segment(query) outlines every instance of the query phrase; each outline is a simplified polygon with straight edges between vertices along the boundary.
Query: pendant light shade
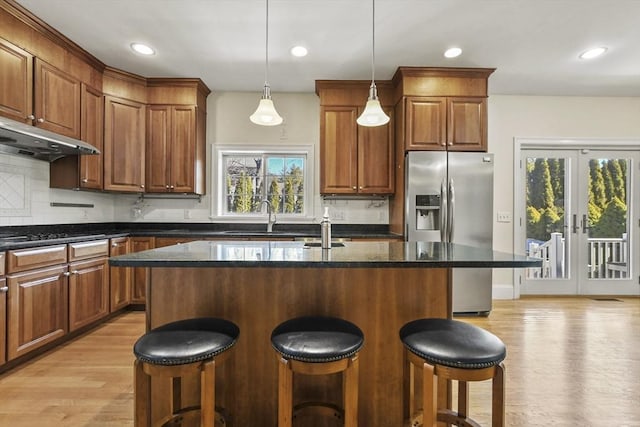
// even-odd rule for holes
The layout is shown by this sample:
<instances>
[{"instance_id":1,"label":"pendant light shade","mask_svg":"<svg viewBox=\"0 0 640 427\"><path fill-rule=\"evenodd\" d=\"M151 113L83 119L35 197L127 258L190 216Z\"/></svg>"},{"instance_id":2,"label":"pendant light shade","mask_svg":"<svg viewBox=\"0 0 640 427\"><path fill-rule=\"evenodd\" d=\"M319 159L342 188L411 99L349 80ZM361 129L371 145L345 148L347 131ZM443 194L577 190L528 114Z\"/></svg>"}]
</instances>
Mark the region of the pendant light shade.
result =
<instances>
[{"instance_id":1,"label":"pendant light shade","mask_svg":"<svg viewBox=\"0 0 640 427\"><path fill-rule=\"evenodd\" d=\"M375 0L372 0L372 79L367 102L364 110L360 116L356 120L359 125L364 126L371 127L384 125L390 121L390 119L383 110L378 99L374 76L375 74Z\"/></svg>"},{"instance_id":2,"label":"pendant light shade","mask_svg":"<svg viewBox=\"0 0 640 427\"><path fill-rule=\"evenodd\" d=\"M256 110L250 117L250 121L258 125L269 126L275 126L282 123L283 119L276 110L271 97L270 87L268 83L268 16L268 0L266 0L266 26L265 49L265 80L262 97Z\"/></svg>"},{"instance_id":3,"label":"pendant light shade","mask_svg":"<svg viewBox=\"0 0 640 427\"><path fill-rule=\"evenodd\" d=\"M259 125L268 126L275 126L282 123L283 119L276 110L270 95L270 89L269 84L265 83L263 94L255 111L250 117L251 122Z\"/></svg>"}]
</instances>

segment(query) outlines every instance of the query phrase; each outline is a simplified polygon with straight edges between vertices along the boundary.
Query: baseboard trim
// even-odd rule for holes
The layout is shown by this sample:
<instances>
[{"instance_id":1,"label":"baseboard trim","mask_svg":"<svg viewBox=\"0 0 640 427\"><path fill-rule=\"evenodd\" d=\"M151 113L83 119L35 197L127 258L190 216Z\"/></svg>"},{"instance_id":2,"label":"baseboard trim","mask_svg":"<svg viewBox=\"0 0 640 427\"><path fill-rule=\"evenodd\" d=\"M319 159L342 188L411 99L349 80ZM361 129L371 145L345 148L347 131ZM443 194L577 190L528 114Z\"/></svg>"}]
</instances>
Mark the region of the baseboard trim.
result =
<instances>
[{"instance_id":1,"label":"baseboard trim","mask_svg":"<svg viewBox=\"0 0 640 427\"><path fill-rule=\"evenodd\" d=\"M498 299L509 300L516 299L514 296L514 289L512 285L508 284L493 284L492 289L492 298L498 300Z\"/></svg>"}]
</instances>

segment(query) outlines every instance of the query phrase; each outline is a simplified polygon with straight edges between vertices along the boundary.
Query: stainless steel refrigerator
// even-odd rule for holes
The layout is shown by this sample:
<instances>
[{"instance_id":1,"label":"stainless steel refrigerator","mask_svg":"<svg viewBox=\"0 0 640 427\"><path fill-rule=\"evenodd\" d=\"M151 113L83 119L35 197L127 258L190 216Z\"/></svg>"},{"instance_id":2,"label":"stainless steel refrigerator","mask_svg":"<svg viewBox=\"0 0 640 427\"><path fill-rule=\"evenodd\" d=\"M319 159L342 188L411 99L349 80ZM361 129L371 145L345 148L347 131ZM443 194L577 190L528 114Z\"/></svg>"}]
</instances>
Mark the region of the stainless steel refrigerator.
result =
<instances>
[{"instance_id":1,"label":"stainless steel refrigerator","mask_svg":"<svg viewBox=\"0 0 640 427\"><path fill-rule=\"evenodd\" d=\"M410 241L442 241L488 248L492 248L493 204L493 153L413 151L406 154L406 163L405 240ZM461 268L453 270L453 313L488 315L492 306L492 269L478 269Z\"/></svg>"}]
</instances>

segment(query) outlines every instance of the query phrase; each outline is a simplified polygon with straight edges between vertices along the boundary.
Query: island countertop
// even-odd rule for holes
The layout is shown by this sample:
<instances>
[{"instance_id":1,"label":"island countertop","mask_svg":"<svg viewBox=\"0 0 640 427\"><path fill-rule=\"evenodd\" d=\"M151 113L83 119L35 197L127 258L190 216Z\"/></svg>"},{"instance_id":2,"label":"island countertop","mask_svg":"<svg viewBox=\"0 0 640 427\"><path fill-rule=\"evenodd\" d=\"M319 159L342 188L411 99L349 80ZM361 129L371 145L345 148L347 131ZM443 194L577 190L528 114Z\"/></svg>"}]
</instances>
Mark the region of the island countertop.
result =
<instances>
[{"instance_id":1,"label":"island countertop","mask_svg":"<svg viewBox=\"0 0 640 427\"><path fill-rule=\"evenodd\" d=\"M391 268L517 268L539 266L542 260L525 256L451 243L430 242L344 242L331 249L325 249L300 242L276 241L195 241L188 243L128 254L110 258L110 265L129 267L253 267L304 268L314 267L327 268L358 268L362 267Z\"/></svg>"}]
</instances>

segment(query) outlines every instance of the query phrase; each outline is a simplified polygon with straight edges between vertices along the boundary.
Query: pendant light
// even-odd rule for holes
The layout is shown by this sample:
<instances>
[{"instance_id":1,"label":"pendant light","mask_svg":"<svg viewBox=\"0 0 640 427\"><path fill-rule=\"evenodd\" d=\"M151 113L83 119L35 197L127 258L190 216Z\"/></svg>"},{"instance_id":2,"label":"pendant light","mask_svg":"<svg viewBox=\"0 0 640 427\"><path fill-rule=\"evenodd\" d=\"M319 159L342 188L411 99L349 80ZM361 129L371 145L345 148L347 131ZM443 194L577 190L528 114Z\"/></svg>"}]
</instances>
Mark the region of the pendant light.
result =
<instances>
[{"instance_id":1,"label":"pendant light","mask_svg":"<svg viewBox=\"0 0 640 427\"><path fill-rule=\"evenodd\" d=\"M265 52L265 80L262 97L256 110L250 117L251 122L259 125L268 126L275 126L280 124L283 122L283 118L279 115L274 106L271 96L270 87L268 83L268 24L269 18L268 9L269 11L268 2L270 0L266 0L266 34L265 41L266 39Z\"/></svg>"},{"instance_id":2,"label":"pendant light","mask_svg":"<svg viewBox=\"0 0 640 427\"><path fill-rule=\"evenodd\" d=\"M362 126L372 127L384 125L389 122L390 118L385 113L382 108L378 99L374 76L375 74L375 0L372 0L372 63L372 79L369 91L369 96L366 104L365 109L357 119L357 123Z\"/></svg>"}]
</instances>

